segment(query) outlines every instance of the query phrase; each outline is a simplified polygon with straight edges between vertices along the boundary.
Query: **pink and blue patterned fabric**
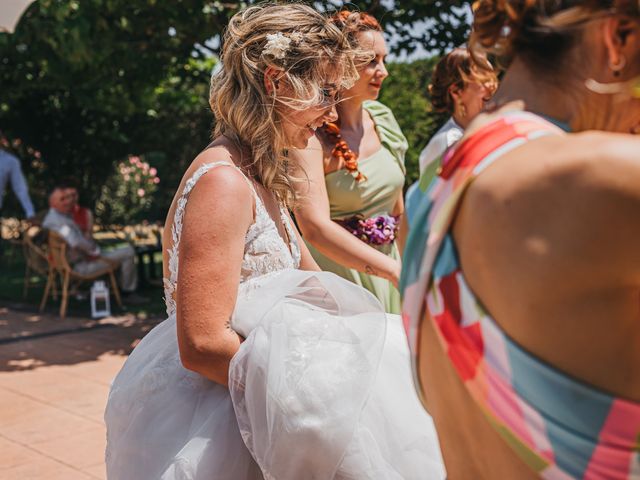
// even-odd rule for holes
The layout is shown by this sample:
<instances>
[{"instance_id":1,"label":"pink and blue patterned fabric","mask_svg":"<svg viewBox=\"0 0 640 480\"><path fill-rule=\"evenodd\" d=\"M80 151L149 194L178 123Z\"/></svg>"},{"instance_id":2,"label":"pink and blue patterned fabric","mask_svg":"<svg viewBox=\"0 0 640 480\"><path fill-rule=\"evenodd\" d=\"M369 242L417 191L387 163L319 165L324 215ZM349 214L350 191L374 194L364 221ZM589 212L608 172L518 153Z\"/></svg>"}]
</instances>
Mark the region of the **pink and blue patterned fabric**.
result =
<instances>
[{"instance_id":1,"label":"pink and blue patterned fabric","mask_svg":"<svg viewBox=\"0 0 640 480\"><path fill-rule=\"evenodd\" d=\"M468 186L488 165L508 151L532 139L547 135L563 134L557 127L535 115L525 112L512 112L485 126L460 142L445 154L442 169L412 210L415 217L409 220L412 228L406 248L401 286L403 293L403 319L409 340L417 389L423 395L417 376L418 330L427 310L434 325L440 342L469 393L497 431L531 469L542 478L551 480L580 479L640 479L640 404L611 395L565 374L526 351L506 335L494 321L467 285L450 229L455 212Z\"/></svg>"}]
</instances>

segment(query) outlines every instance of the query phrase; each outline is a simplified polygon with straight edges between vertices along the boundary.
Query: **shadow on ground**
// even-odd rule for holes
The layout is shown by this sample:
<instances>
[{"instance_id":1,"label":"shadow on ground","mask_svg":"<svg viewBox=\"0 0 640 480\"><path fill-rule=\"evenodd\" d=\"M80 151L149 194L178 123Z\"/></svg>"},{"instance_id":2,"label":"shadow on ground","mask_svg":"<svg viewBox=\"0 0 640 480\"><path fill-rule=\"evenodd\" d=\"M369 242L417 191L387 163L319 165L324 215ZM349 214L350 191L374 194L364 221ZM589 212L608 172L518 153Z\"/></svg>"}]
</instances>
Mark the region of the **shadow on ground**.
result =
<instances>
[{"instance_id":1,"label":"shadow on ground","mask_svg":"<svg viewBox=\"0 0 640 480\"><path fill-rule=\"evenodd\" d=\"M70 365L95 360L106 354L128 355L143 336L162 320L161 316L148 317L144 315L127 314L96 320L71 316L62 321L57 315L48 313L41 314L26 306L0 304L0 372L31 370L44 366L61 365Z\"/></svg>"}]
</instances>

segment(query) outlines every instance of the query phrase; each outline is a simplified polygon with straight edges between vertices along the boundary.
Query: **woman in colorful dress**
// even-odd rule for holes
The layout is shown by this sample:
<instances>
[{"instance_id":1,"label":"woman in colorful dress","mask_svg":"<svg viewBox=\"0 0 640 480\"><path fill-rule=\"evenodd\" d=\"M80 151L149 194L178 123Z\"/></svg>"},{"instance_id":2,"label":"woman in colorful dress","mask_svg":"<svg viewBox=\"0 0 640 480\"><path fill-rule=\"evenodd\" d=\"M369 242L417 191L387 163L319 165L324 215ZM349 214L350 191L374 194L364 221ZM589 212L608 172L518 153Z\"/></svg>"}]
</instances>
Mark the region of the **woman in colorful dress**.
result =
<instances>
[{"instance_id":1,"label":"woman in colorful dress","mask_svg":"<svg viewBox=\"0 0 640 480\"><path fill-rule=\"evenodd\" d=\"M455 146L446 153L440 173L431 184L412 224L403 269L403 312L413 353L417 387L437 426L449 479L640 479L640 259L640 138L629 134L640 134L640 2L633 0L568 2L479 0L475 5L471 48L500 54L508 66L489 113L478 116Z\"/></svg>"},{"instance_id":2,"label":"woman in colorful dress","mask_svg":"<svg viewBox=\"0 0 640 480\"><path fill-rule=\"evenodd\" d=\"M400 269L400 258L396 241L397 223L404 210L402 194L405 181L404 155L407 149L407 142L389 108L376 101L383 83L388 74L384 64L387 49L380 24L367 13L341 11L333 19L361 52L360 77L353 87L341 93L341 101L337 104L338 120L319 129L306 150L292 154L303 169L297 176L309 179L309 183L300 182L298 189L300 201L295 211L296 221L311 253L321 269L333 272L371 291L381 302L387 312L400 313L400 299L397 285Z\"/></svg>"}]
</instances>

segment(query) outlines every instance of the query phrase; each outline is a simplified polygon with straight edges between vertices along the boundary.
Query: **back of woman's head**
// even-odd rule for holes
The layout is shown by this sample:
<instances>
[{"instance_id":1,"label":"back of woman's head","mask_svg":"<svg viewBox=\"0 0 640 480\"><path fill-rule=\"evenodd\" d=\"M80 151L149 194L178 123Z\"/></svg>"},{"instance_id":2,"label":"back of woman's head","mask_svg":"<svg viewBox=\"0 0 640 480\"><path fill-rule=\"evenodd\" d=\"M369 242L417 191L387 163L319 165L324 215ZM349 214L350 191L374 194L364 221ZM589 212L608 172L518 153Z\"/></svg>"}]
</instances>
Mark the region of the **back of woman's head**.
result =
<instances>
[{"instance_id":1,"label":"back of woman's head","mask_svg":"<svg viewBox=\"0 0 640 480\"><path fill-rule=\"evenodd\" d=\"M381 25L373 16L365 12L355 11L345 9L337 12L331 18L332 22L345 34L354 50L355 58L358 67L369 62L374 54L368 50L360 49L359 40L359 34L366 32L383 32Z\"/></svg>"},{"instance_id":2,"label":"back of woman's head","mask_svg":"<svg viewBox=\"0 0 640 480\"><path fill-rule=\"evenodd\" d=\"M382 32L383 30L379 22L371 15L365 12L345 10L347 9L338 12L332 16L332 20L343 32L350 36L354 36L361 32L372 31Z\"/></svg>"},{"instance_id":3,"label":"back of woman's head","mask_svg":"<svg viewBox=\"0 0 640 480\"><path fill-rule=\"evenodd\" d=\"M344 34L326 18L308 6L294 3L281 5L265 4L250 7L233 16L224 35L221 57L222 69L211 79L210 104L215 117L215 135L225 135L251 152L251 159L243 159L243 168L265 187L274 191L281 200L289 202L293 201L293 190L286 169L284 154L287 144L282 127L283 111L302 110L319 105L325 100L324 88L327 83L337 82L336 88L349 87L357 77L351 48ZM265 86L265 74L269 68L279 72L278 82L285 84L287 94L277 94L275 89L268 90Z\"/></svg>"},{"instance_id":4,"label":"back of woman's head","mask_svg":"<svg viewBox=\"0 0 640 480\"><path fill-rule=\"evenodd\" d=\"M451 86L461 90L470 82L497 86L497 77L492 67L486 59L479 54L474 61L467 48L460 47L454 49L439 60L434 69L428 89L432 106L435 111L453 114L454 108L454 101L451 95Z\"/></svg>"},{"instance_id":5,"label":"back of woman's head","mask_svg":"<svg viewBox=\"0 0 640 480\"><path fill-rule=\"evenodd\" d=\"M474 4L474 20L470 43L473 52L483 51L494 54L501 58L503 63L507 63L517 55L532 67L553 68L557 71L560 65L566 65L565 56L581 39L582 26L592 19L615 12L635 16L639 14L640 4L639 0L477 0Z\"/></svg>"}]
</instances>

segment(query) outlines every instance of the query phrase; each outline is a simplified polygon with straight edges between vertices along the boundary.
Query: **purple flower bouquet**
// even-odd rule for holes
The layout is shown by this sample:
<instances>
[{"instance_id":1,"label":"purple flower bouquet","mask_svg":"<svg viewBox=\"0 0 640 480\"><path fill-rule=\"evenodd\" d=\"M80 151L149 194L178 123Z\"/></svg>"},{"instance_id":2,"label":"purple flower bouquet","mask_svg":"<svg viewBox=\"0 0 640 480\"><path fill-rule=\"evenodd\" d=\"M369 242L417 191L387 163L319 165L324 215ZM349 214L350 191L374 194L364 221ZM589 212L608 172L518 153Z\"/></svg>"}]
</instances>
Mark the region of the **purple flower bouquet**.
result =
<instances>
[{"instance_id":1,"label":"purple flower bouquet","mask_svg":"<svg viewBox=\"0 0 640 480\"><path fill-rule=\"evenodd\" d=\"M396 237L398 228L398 217L390 215L382 215L376 217L364 218L356 216L348 219L336 221L343 227L355 236L364 242L371 245L385 245L393 243Z\"/></svg>"}]
</instances>

